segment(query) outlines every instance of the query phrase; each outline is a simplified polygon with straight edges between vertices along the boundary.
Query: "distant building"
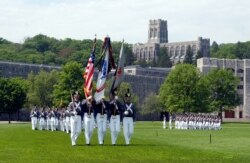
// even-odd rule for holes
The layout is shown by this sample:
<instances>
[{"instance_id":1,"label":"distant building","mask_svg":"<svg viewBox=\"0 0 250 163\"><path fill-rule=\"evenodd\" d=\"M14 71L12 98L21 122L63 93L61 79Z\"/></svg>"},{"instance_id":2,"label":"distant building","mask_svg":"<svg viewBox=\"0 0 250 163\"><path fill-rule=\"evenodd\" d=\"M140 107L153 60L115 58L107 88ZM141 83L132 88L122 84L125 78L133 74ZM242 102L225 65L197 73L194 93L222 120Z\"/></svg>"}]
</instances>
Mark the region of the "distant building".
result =
<instances>
[{"instance_id":1,"label":"distant building","mask_svg":"<svg viewBox=\"0 0 250 163\"><path fill-rule=\"evenodd\" d=\"M125 77L124 81L130 83L133 89L134 93L138 96L139 104L141 104L144 102L145 98L149 96L151 94L158 94L159 92L160 87L163 83L168 74L170 73L171 69L172 68L159 68L155 67L143 68L139 66L126 66L124 72L125 70Z\"/></svg>"},{"instance_id":2,"label":"distant building","mask_svg":"<svg viewBox=\"0 0 250 163\"><path fill-rule=\"evenodd\" d=\"M209 57L210 55L210 39L203 39L202 37L198 37L198 40L194 41L176 42L169 43L168 40L168 31L167 22L168 21L159 19L157 20L150 20L149 22L148 37L148 42L146 43L140 43L134 44L133 49L133 53L136 59L139 60L144 60L148 62L155 60L158 60L158 56L160 49L160 48L165 47L171 60L173 63L177 63L178 61L182 62L184 58L187 53L187 49L189 45L190 46L193 56L194 60L198 52L200 52L201 56L205 57Z\"/></svg>"},{"instance_id":3,"label":"distant building","mask_svg":"<svg viewBox=\"0 0 250 163\"><path fill-rule=\"evenodd\" d=\"M52 66L46 65L40 64L42 65L36 64L32 64L22 63L14 62L0 61L0 77L7 77L5 78L14 77L20 77L27 78L27 77L30 72L34 72L36 75L39 71L43 70L48 72L54 69L58 70L62 68L58 66Z\"/></svg>"},{"instance_id":4,"label":"distant building","mask_svg":"<svg viewBox=\"0 0 250 163\"><path fill-rule=\"evenodd\" d=\"M241 104L232 111L227 111L223 114L224 118L250 118L250 59L245 59L241 60L237 59L227 59L207 58L201 58L197 60L197 66L201 72L206 73L208 73L211 69L215 68L224 69L231 69L235 76L236 76L240 79L240 83L237 87L237 91L239 95Z\"/></svg>"}]
</instances>

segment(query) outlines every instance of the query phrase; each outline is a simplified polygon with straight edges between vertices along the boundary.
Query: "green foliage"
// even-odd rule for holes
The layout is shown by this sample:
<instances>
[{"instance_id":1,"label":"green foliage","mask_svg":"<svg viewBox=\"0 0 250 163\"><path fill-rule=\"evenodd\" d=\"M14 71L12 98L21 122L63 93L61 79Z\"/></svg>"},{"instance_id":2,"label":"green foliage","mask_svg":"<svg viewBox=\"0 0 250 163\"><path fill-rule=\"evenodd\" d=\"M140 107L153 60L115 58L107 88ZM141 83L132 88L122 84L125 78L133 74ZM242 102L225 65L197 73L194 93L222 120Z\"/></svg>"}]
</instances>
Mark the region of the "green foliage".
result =
<instances>
[{"instance_id":1,"label":"green foliage","mask_svg":"<svg viewBox=\"0 0 250 163\"><path fill-rule=\"evenodd\" d=\"M183 61L183 63L192 64L193 64L193 54L190 44L187 48L187 51Z\"/></svg>"},{"instance_id":2,"label":"green foliage","mask_svg":"<svg viewBox=\"0 0 250 163\"><path fill-rule=\"evenodd\" d=\"M74 91L79 91L79 92L83 98L83 84L84 82L82 77L83 71L82 65L74 61L71 62L68 62L68 63L64 65L60 73L59 72L58 83L54 86L53 95L53 104L57 106L60 104L61 98L62 100L63 105L67 105L71 100L71 93Z\"/></svg>"},{"instance_id":3,"label":"green foliage","mask_svg":"<svg viewBox=\"0 0 250 163\"><path fill-rule=\"evenodd\" d=\"M165 107L169 112L188 112L193 111L196 109L194 108L196 104L195 99L197 92L196 86L199 80L200 74L199 76L199 71L193 65L187 64L178 64L170 73L165 80L160 89L159 95L160 101Z\"/></svg>"},{"instance_id":4,"label":"green foliage","mask_svg":"<svg viewBox=\"0 0 250 163\"><path fill-rule=\"evenodd\" d=\"M53 97L52 94L54 87L54 86L58 81L58 72L54 70L50 72L42 71L40 71L39 74L35 75L33 74L35 73L30 73L28 76L29 85L30 85L28 93L28 102L30 105L45 106L51 106L52 104Z\"/></svg>"},{"instance_id":5,"label":"green foliage","mask_svg":"<svg viewBox=\"0 0 250 163\"><path fill-rule=\"evenodd\" d=\"M217 111L221 113L222 111L222 107L225 107L225 109L230 108L239 104L239 98L237 94L237 86L239 83L239 79L234 76L231 70L217 69L213 69L215 70L210 71L205 78L207 79L207 85L209 92L209 101L211 109Z\"/></svg>"},{"instance_id":6,"label":"green foliage","mask_svg":"<svg viewBox=\"0 0 250 163\"><path fill-rule=\"evenodd\" d=\"M246 41L248 42L238 42L235 44L231 43L225 44L221 44L219 45L215 42L214 41L210 49L211 55L211 57L220 58L238 59L250 59L250 41Z\"/></svg>"},{"instance_id":7,"label":"green foliage","mask_svg":"<svg viewBox=\"0 0 250 163\"><path fill-rule=\"evenodd\" d=\"M0 60L12 61L21 62L43 64L56 65L60 65L65 64L70 61L76 61L83 64L86 64L93 47L93 40L88 39L82 40L76 40L68 38L62 40L58 40L54 38L44 35L40 34L30 38L26 38L23 44L15 44L4 39L0 37ZM126 65L131 65L134 61L134 57L132 53L132 45L125 42L124 47L124 51L126 55ZM121 46L121 42L112 42L114 56L117 60L119 55ZM96 59L100 58L102 48L103 40L97 40L96 53Z\"/></svg>"},{"instance_id":8,"label":"green foliage","mask_svg":"<svg viewBox=\"0 0 250 163\"><path fill-rule=\"evenodd\" d=\"M154 94L150 94L150 95L146 97L142 105L142 110L141 108L140 112L142 115L145 114L151 114L158 113L162 111L162 107L158 96Z\"/></svg>"},{"instance_id":9,"label":"green foliage","mask_svg":"<svg viewBox=\"0 0 250 163\"><path fill-rule=\"evenodd\" d=\"M11 114L16 112L20 109L21 109L25 102L26 98L26 92L28 88L28 85L25 80L24 80L20 78L10 78L8 79L4 78L0 78L0 112L5 112Z\"/></svg>"},{"instance_id":10,"label":"green foliage","mask_svg":"<svg viewBox=\"0 0 250 163\"><path fill-rule=\"evenodd\" d=\"M216 111L221 113L223 107L226 109L230 109L235 106L239 105L239 99L236 88L240 80L236 78L231 71L222 69L218 70L218 69L213 70L206 75L200 75L199 71L193 65L185 64L178 64L175 68L167 77L161 87L159 95L160 99L160 103L163 104L167 111L172 112L209 112Z\"/></svg>"},{"instance_id":11,"label":"green foliage","mask_svg":"<svg viewBox=\"0 0 250 163\"><path fill-rule=\"evenodd\" d=\"M172 65L171 61L169 57L169 55L166 48L164 47L162 48L160 48L159 58L158 59L158 63L156 63L156 66L159 67L171 67Z\"/></svg>"},{"instance_id":12,"label":"green foliage","mask_svg":"<svg viewBox=\"0 0 250 163\"><path fill-rule=\"evenodd\" d=\"M219 51L219 46L216 41L213 41L212 46L211 44L210 51L213 53L217 53L215 52Z\"/></svg>"}]
</instances>

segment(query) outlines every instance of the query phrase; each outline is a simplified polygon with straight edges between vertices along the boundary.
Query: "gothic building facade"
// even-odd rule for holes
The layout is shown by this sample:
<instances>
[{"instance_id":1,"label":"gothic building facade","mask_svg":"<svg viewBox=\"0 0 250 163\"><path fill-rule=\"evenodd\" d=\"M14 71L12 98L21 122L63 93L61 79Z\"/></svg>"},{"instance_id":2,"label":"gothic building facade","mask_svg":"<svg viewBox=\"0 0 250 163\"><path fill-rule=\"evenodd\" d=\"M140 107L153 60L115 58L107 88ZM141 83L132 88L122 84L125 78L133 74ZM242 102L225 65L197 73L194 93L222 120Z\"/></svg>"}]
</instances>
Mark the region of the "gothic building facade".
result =
<instances>
[{"instance_id":1,"label":"gothic building facade","mask_svg":"<svg viewBox=\"0 0 250 163\"><path fill-rule=\"evenodd\" d=\"M240 98L240 105L238 106L234 109L230 111L225 111L223 115L224 118L232 118L241 119L239 118L249 119L250 117L250 59L242 59L244 60L236 59L227 59L207 58L201 58L197 60L197 67L201 72L206 74L207 73L211 70L215 68L222 69L227 69L232 71L236 77L238 77L240 81L239 85L237 87L237 91Z\"/></svg>"},{"instance_id":2,"label":"gothic building facade","mask_svg":"<svg viewBox=\"0 0 250 163\"><path fill-rule=\"evenodd\" d=\"M134 44L133 49L133 53L136 59L139 60L144 60L148 62L150 62L154 60L158 60L158 56L160 49L160 48L165 47L170 58L173 63L180 61L181 63L184 59L187 52L188 47L190 46L193 55L193 59L199 52L202 58L203 57L209 57L210 50L210 39L204 39L201 37L197 37L199 38L195 41L175 42L169 43L168 40L168 29L167 22L168 21L159 19L157 20L150 20L149 22L148 37L148 42L143 44L141 43Z\"/></svg>"}]
</instances>

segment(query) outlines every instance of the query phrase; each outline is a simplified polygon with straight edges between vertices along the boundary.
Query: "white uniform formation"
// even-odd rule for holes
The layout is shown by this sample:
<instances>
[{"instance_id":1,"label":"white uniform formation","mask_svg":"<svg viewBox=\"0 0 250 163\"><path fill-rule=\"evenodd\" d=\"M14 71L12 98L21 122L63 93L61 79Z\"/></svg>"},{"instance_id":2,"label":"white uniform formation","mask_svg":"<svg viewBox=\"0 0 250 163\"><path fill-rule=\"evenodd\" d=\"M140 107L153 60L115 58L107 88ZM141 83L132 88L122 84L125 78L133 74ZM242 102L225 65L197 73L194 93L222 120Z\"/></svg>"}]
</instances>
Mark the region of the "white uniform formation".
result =
<instances>
[{"instance_id":1,"label":"white uniform formation","mask_svg":"<svg viewBox=\"0 0 250 163\"><path fill-rule=\"evenodd\" d=\"M199 114L195 113L191 113L189 114L177 114L174 119L173 116L170 116L169 123L169 128L172 129L172 128L179 129L188 130L186 129L193 130L220 130L221 128L221 120L219 116L211 115L205 113ZM163 122L163 127L165 122Z\"/></svg>"},{"instance_id":2,"label":"white uniform formation","mask_svg":"<svg viewBox=\"0 0 250 163\"><path fill-rule=\"evenodd\" d=\"M66 109L40 109L34 108L31 112L31 117L32 129L47 130L55 131L56 130L65 131L66 133L70 133L71 143L74 147L76 145L76 141L82 130L84 130L86 145L90 145L92 135L94 128L97 128L98 138L98 142L102 145L104 144L104 140L108 126L109 126L111 135L111 139L112 145L115 145L119 132L120 132L121 122L123 122L123 131L126 145L130 144L130 140L133 133L134 128L135 112L135 108L133 104L128 101L126 96L125 98L126 103L122 105L119 101L112 97L109 102L104 100L97 103L90 98L86 100L79 101L79 95L74 95L74 99L69 105Z\"/></svg>"}]
</instances>

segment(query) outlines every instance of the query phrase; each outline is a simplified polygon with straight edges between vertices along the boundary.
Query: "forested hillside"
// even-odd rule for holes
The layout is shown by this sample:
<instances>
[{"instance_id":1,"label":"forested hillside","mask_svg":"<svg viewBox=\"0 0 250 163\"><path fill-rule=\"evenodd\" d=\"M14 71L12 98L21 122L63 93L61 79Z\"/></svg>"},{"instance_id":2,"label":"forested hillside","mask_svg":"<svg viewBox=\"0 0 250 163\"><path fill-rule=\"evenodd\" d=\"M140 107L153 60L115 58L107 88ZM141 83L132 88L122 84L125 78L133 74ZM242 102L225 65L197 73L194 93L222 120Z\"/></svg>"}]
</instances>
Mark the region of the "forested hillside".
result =
<instances>
[{"instance_id":1,"label":"forested hillside","mask_svg":"<svg viewBox=\"0 0 250 163\"><path fill-rule=\"evenodd\" d=\"M239 59L250 59L250 41L246 41L248 42L238 42L234 44L235 43L221 44L219 45L215 42L213 42L210 49L211 55L211 57L218 58L222 58Z\"/></svg>"},{"instance_id":2,"label":"forested hillside","mask_svg":"<svg viewBox=\"0 0 250 163\"><path fill-rule=\"evenodd\" d=\"M83 64L87 63L87 59L88 59L93 46L93 40L86 39L84 40L76 40L68 38L61 40L56 39L45 35L40 34L33 37L25 39L25 41L21 44L13 43L3 38L0 38L0 60L7 61L12 61L30 63L42 64L57 65L61 65L73 60ZM133 61L132 52L132 45L125 43L124 46L124 51L126 55L127 60L126 61L126 65L130 65ZM120 52L121 42L112 42L114 56L117 61ZM97 40L96 58L99 58L103 41L101 40Z\"/></svg>"}]
</instances>

